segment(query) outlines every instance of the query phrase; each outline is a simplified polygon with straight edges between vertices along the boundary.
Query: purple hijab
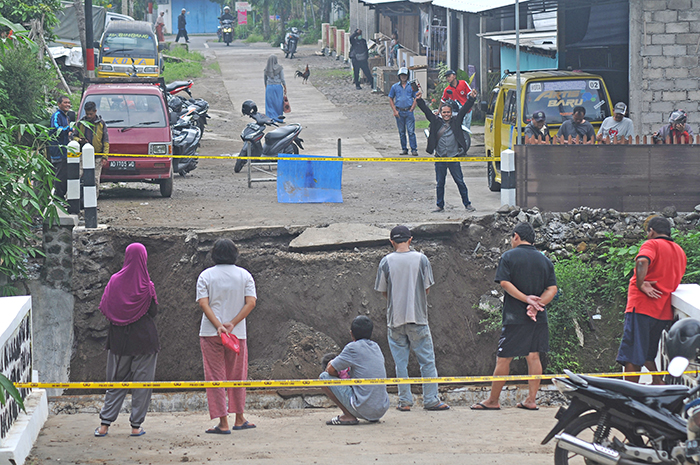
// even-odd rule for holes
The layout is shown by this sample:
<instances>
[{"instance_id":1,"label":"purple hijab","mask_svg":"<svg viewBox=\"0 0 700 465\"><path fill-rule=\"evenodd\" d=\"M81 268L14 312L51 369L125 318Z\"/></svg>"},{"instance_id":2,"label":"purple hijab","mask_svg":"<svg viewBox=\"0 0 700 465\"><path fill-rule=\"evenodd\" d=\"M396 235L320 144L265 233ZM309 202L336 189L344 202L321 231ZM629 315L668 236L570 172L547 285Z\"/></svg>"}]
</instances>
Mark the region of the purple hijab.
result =
<instances>
[{"instance_id":1,"label":"purple hijab","mask_svg":"<svg viewBox=\"0 0 700 465\"><path fill-rule=\"evenodd\" d=\"M132 243L125 249L124 264L121 270L112 276L105 289L99 308L112 325L125 326L139 320L149 309L152 299L158 304L154 285L150 279L147 267L147 250L141 243Z\"/></svg>"}]
</instances>

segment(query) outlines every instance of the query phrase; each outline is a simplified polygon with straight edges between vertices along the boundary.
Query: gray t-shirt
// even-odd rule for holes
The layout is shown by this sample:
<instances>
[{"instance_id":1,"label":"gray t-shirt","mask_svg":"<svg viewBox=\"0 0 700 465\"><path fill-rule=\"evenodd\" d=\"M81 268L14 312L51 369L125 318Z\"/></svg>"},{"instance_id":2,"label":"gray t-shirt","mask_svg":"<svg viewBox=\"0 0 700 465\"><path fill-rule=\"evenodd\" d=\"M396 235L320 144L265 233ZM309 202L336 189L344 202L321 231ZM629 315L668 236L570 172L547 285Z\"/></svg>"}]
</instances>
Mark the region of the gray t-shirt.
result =
<instances>
[{"instance_id":1,"label":"gray t-shirt","mask_svg":"<svg viewBox=\"0 0 700 465\"><path fill-rule=\"evenodd\" d=\"M388 293L387 305L387 324L391 329L410 323L428 325L427 302L426 290L434 284L434 280L430 263L428 259L424 254L414 251L394 252L384 257L379 264L375 285L375 290Z\"/></svg>"},{"instance_id":2,"label":"gray t-shirt","mask_svg":"<svg viewBox=\"0 0 700 465\"><path fill-rule=\"evenodd\" d=\"M634 138L635 135L632 120L624 116L621 122L614 121L614 117L607 117L602 123L600 129L599 127L598 135L602 135L602 137L617 138L626 138L630 137Z\"/></svg>"},{"instance_id":3,"label":"gray t-shirt","mask_svg":"<svg viewBox=\"0 0 700 465\"><path fill-rule=\"evenodd\" d=\"M571 120L566 120L561 126L556 136L563 136L566 140L570 136L574 139L578 136L580 140L585 136L589 141L595 138L595 131L590 122L584 120L581 124L576 124Z\"/></svg>"},{"instance_id":4,"label":"gray t-shirt","mask_svg":"<svg viewBox=\"0 0 700 465\"><path fill-rule=\"evenodd\" d=\"M444 131L437 141L436 152L436 156L441 157L452 157L461 155L462 150L457 141L450 124L446 122L443 122L443 127Z\"/></svg>"},{"instance_id":5,"label":"gray t-shirt","mask_svg":"<svg viewBox=\"0 0 700 465\"><path fill-rule=\"evenodd\" d=\"M347 344L341 353L331 361L331 364L338 372L349 368L349 377L356 379L377 379L386 378L385 361L382 353L377 343L368 339L361 339ZM352 407L364 418L370 421L379 420L388 410L390 403L385 385L360 385L351 387L354 394L351 400Z\"/></svg>"}]
</instances>

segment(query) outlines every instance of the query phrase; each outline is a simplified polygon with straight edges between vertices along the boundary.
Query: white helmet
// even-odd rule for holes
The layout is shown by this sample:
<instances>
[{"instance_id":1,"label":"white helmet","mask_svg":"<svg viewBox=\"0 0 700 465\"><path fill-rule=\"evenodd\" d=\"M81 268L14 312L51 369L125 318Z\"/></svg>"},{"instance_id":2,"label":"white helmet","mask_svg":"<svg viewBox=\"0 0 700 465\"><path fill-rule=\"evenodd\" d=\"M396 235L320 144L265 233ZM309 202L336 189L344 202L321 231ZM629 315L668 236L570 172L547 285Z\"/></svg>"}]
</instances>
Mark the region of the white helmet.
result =
<instances>
[{"instance_id":1,"label":"white helmet","mask_svg":"<svg viewBox=\"0 0 700 465\"><path fill-rule=\"evenodd\" d=\"M397 75L401 75L404 74L408 76L409 74L409 72L407 68L405 67L401 67L398 71Z\"/></svg>"},{"instance_id":2,"label":"white helmet","mask_svg":"<svg viewBox=\"0 0 700 465\"><path fill-rule=\"evenodd\" d=\"M228 6L224 6L224 11L230 11L230 7Z\"/></svg>"}]
</instances>

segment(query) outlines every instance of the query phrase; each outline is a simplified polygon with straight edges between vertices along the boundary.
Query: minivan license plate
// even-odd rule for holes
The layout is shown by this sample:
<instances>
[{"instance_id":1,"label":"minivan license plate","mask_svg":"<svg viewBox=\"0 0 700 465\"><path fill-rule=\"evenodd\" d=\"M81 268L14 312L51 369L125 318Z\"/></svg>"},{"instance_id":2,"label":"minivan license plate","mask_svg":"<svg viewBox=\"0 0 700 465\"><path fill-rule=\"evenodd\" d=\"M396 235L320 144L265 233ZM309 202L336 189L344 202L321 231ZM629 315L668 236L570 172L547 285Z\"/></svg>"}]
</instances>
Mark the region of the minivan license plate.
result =
<instances>
[{"instance_id":1,"label":"minivan license plate","mask_svg":"<svg viewBox=\"0 0 700 465\"><path fill-rule=\"evenodd\" d=\"M119 160L109 160L109 168L112 170L135 170L135 161Z\"/></svg>"}]
</instances>

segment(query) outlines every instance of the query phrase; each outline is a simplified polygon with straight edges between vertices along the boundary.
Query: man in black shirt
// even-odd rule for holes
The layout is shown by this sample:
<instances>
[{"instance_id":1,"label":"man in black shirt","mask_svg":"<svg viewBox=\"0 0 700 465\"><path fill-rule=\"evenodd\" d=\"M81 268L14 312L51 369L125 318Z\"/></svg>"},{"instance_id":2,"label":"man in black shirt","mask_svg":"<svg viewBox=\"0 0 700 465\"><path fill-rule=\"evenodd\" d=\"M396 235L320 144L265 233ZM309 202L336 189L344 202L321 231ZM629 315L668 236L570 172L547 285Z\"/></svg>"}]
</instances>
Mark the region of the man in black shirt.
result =
<instances>
[{"instance_id":1,"label":"man in black shirt","mask_svg":"<svg viewBox=\"0 0 700 465\"><path fill-rule=\"evenodd\" d=\"M177 43L181 37L185 39L186 43L189 43L189 39L186 28L186 10L187 9L183 8L180 15L178 17L178 31L175 42Z\"/></svg>"},{"instance_id":2,"label":"man in black shirt","mask_svg":"<svg viewBox=\"0 0 700 465\"><path fill-rule=\"evenodd\" d=\"M549 336L545 306L553 299L557 292L553 263L534 247L535 233L530 223L518 223L513 231L510 240L512 249L502 255L496 274L495 281L499 283L504 291L502 330L497 353L497 361L494 376L509 375L510 363L514 357L526 357L529 375L540 375L542 371L539 353L549 351ZM499 397L505 381L493 381L490 397L471 406L471 410L500 410ZM529 380L529 395L525 401L517 404L518 409L537 410L536 396L541 380Z\"/></svg>"}]
</instances>

